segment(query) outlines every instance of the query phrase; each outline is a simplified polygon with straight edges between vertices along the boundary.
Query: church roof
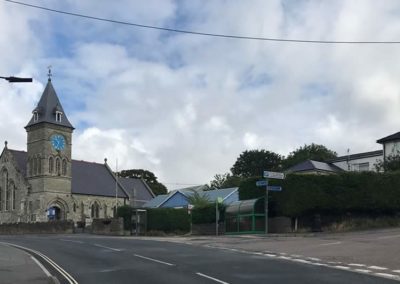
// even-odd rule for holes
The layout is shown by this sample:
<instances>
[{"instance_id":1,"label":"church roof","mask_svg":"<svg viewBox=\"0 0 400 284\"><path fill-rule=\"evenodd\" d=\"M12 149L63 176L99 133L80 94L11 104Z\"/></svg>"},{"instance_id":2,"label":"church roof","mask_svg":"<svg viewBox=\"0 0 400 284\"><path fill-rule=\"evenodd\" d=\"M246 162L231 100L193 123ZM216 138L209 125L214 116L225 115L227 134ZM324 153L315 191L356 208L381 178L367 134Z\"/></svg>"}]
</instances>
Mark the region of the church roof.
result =
<instances>
[{"instance_id":1,"label":"church roof","mask_svg":"<svg viewBox=\"0 0 400 284\"><path fill-rule=\"evenodd\" d=\"M52 84L50 79L49 79L45 89L39 101L37 107L32 111L38 113L38 118L36 122L33 115L26 127L45 122L63 126L68 127L74 129L67 117L64 111L57 95ZM56 111L62 113L61 121L56 121Z\"/></svg>"},{"instance_id":2,"label":"church roof","mask_svg":"<svg viewBox=\"0 0 400 284\"><path fill-rule=\"evenodd\" d=\"M150 200L154 197L154 194L144 180L136 178L119 178L118 180L122 185L127 192L131 197L135 196L135 200L139 203L144 203Z\"/></svg>"},{"instance_id":3,"label":"church roof","mask_svg":"<svg viewBox=\"0 0 400 284\"><path fill-rule=\"evenodd\" d=\"M73 194L79 194L100 196L115 197L116 182L113 174L105 164L95 163L84 161L72 160L72 183L71 185ZM133 191L133 186L135 186L136 190L137 199L142 200L149 200L153 198L153 194L143 180L131 178L118 179L119 184L117 185L118 191L118 197L124 198L128 198L129 191ZM19 171L26 177L27 169L27 152L8 149L14 157ZM119 182L123 179L123 183ZM120 184L124 187L123 189ZM124 191L125 188L127 192Z\"/></svg>"}]
</instances>

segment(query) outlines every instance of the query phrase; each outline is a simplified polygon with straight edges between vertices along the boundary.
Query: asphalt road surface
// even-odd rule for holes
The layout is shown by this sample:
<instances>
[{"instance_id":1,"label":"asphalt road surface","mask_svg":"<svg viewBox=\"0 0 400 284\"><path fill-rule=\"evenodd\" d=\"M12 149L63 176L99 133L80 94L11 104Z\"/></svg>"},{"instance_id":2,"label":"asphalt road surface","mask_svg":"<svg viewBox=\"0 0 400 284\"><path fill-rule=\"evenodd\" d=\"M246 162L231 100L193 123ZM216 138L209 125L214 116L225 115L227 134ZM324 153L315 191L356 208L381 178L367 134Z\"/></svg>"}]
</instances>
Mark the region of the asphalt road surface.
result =
<instances>
[{"instance_id":1,"label":"asphalt road surface","mask_svg":"<svg viewBox=\"0 0 400 284\"><path fill-rule=\"evenodd\" d=\"M297 283L397 283L396 281L324 266L291 261L278 258L270 258L261 254L249 254L238 251L223 250L201 246L196 246L180 243L163 242L130 238L121 238L84 235L48 235L46 236L0 236L0 242L17 245L22 249L28 249L45 267L49 272L57 277L61 283L205 283Z\"/></svg>"}]
</instances>

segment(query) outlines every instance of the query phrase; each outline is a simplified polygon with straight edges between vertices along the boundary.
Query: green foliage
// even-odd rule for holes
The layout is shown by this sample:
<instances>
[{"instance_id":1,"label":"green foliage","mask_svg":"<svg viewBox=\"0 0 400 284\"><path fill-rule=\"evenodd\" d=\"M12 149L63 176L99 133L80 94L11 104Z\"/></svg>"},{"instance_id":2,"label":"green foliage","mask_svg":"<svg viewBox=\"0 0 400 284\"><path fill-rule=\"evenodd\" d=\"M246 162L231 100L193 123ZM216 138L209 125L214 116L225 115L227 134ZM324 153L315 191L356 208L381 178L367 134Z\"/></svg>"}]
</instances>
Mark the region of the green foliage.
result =
<instances>
[{"instance_id":1,"label":"green foliage","mask_svg":"<svg viewBox=\"0 0 400 284\"><path fill-rule=\"evenodd\" d=\"M393 214L400 211L400 172L385 173L365 172L347 172L336 175L307 175L293 174L287 175L285 180L269 180L270 185L281 185L284 189L280 192L269 192L269 201L271 206L272 214L293 217L312 215L317 213L335 215L342 215L347 213L386 214ZM263 196L265 193L265 188L258 188L254 185L258 178L251 178L244 181L239 188L239 198L242 200L247 199L251 199Z\"/></svg>"},{"instance_id":2,"label":"green foliage","mask_svg":"<svg viewBox=\"0 0 400 284\"><path fill-rule=\"evenodd\" d=\"M161 208L156 208L152 209L147 209L147 231L162 231L167 233L171 233L179 231L184 232L190 232L190 216L187 211L187 209L162 208Z\"/></svg>"},{"instance_id":3,"label":"green foliage","mask_svg":"<svg viewBox=\"0 0 400 284\"><path fill-rule=\"evenodd\" d=\"M328 149L324 145L320 145L312 143L311 145L305 145L297 149L289 154L283 162L284 169L287 169L301 162L308 160L312 160L324 162L332 159L337 157L337 153Z\"/></svg>"},{"instance_id":4,"label":"green foliage","mask_svg":"<svg viewBox=\"0 0 400 284\"><path fill-rule=\"evenodd\" d=\"M375 166L376 170L379 171L391 172L400 170L400 154L398 151L397 154L387 156L384 161L381 160L376 163Z\"/></svg>"},{"instance_id":5,"label":"green foliage","mask_svg":"<svg viewBox=\"0 0 400 284\"><path fill-rule=\"evenodd\" d=\"M207 195L201 194L198 192L194 190L193 191L192 195L189 196L188 199L189 204L193 205L195 207L201 207L199 208L205 207L209 205L211 201L208 197Z\"/></svg>"},{"instance_id":6,"label":"green foliage","mask_svg":"<svg viewBox=\"0 0 400 284\"><path fill-rule=\"evenodd\" d=\"M154 173L151 172L147 170L139 169L132 169L128 170L123 170L117 174L121 177L137 178L142 179L146 182L156 196L157 195L165 194L167 193L167 189L162 183L158 182L157 178Z\"/></svg>"},{"instance_id":7,"label":"green foliage","mask_svg":"<svg viewBox=\"0 0 400 284\"><path fill-rule=\"evenodd\" d=\"M215 175L213 180L210 183L210 187L213 188L219 189L226 188L237 187L239 186L242 179L240 177L231 175L230 173L226 173L224 174L217 174Z\"/></svg>"},{"instance_id":8,"label":"green foliage","mask_svg":"<svg viewBox=\"0 0 400 284\"><path fill-rule=\"evenodd\" d=\"M124 206L119 206L117 209L117 215L118 217L122 217L124 221L124 228L125 230L129 230L132 228L132 224L131 220L132 216L132 212L133 208L131 206L127 205L122 205Z\"/></svg>"},{"instance_id":9,"label":"green foliage","mask_svg":"<svg viewBox=\"0 0 400 284\"><path fill-rule=\"evenodd\" d=\"M193 208L192 213L192 223L195 224L206 224L215 223L216 215L216 206L215 201L214 203L210 203L203 207L197 207ZM224 204L220 204L218 205L219 217L219 221L223 221L224 219L225 206Z\"/></svg>"},{"instance_id":10,"label":"green foliage","mask_svg":"<svg viewBox=\"0 0 400 284\"><path fill-rule=\"evenodd\" d=\"M232 174L239 177L244 178L262 176L264 170L269 170L276 171L281 169L282 156L278 154L265 150L247 150L240 154L240 155L231 169Z\"/></svg>"}]
</instances>

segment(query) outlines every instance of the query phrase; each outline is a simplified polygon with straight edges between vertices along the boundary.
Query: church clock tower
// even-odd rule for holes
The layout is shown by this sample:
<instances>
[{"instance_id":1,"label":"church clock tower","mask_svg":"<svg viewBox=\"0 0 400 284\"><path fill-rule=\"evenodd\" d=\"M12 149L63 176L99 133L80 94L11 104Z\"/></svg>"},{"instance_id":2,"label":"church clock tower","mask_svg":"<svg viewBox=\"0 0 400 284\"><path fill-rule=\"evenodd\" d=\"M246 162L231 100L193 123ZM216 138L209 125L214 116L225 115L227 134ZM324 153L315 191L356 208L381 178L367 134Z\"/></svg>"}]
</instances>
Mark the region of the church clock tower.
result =
<instances>
[{"instance_id":1,"label":"church clock tower","mask_svg":"<svg viewBox=\"0 0 400 284\"><path fill-rule=\"evenodd\" d=\"M43 197L42 193L49 193L48 199L55 195L54 197L60 197L71 194L71 157L72 133L74 129L67 117L57 96L52 84L49 70L49 78L45 89L41 97L37 106L33 111L33 116L25 128L27 132L27 152L28 156L27 165L27 171L26 175L31 186L31 194L39 193Z\"/></svg>"}]
</instances>

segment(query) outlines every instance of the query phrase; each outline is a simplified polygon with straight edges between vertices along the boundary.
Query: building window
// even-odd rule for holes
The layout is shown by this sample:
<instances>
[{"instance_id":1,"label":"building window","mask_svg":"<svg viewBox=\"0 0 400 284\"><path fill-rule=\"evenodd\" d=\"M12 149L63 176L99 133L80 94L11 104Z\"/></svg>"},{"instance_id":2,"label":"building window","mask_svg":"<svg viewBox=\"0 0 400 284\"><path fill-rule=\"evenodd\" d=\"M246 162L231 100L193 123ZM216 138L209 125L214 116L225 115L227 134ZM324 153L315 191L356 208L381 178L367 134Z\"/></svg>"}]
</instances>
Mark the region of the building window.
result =
<instances>
[{"instance_id":1,"label":"building window","mask_svg":"<svg viewBox=\"0 0 400 284\"><path fill-rule=\"evenodd\" d=\"M66 159L63 159L62 164L62 175L65 175L63 176L67 175L67 163Z\"/></svg>"},{"instance_id":2,"label":"building window","mask_svg":"<svg viewBox=\"0 0 400 284\"><path fill-rule=\"evenodd\" d=\"M3 209L8 210L9 210L8 207L9 204L7 202L8 198L9 198L7 194L8 194L8 171L6 170L4 170L2 175L3 181L3 188L5 196L5 208Z\"/></svg>"},{"instance_id":3,"label":"building window","mask_svg":"<svg viewBox=\"0 0 400 284\"><path fill-rule=\"evenodd\" d=\"M41 174L41 157L38 157L37 160L37 173L40 174Z\"/></svg>"},{"instance_id":4,"label":"building window","mask_svg":"<svg viewBox=\"0 0 400 284\"><path fill-rule=\"evenodd\" d=\"M61 169L60 160L57 156L56 161L56 174L59 175L61 174Z\"/></svg>"},{"instance_id":5,"label":"building window","mask_svg":"<svg viewBox=\"0 0 400 284\"><path fill-rule=\"evenodd\" d=\"M76 212L76 204L74 202L73 207L73 212Z\"/></svg>"},{"instance_id":6,"label":"building window","mask_svg":"<svg viewBox=\"0 0 400 284\"><path fill-rule=\"evenodd\" d=\"M104 211L104 218L107 218L107 206L105 203L103 207Z\"/></svg>"},{"instance_id":7,"label":"building window","mask_svg":"<svg viewBox=\"0 0 400 284\"><path fill-rule=\"evenodd\" d=\"M33 175L36 175L37 173L37 165L38 167L37 162L37 158L34 157L33 160Z\"/></svg>"},{"instance_id":8,"label":"building window","mask_svg":"<svg viewBox=\"0 0 400 284\"><path fill-rule=\"evenodd\" d=\"M29 161L29 176L32 176L33 174L33 158L30 158Z\"/></svg>"},{"instance_id":9,"label":"building window","mask_svg":"<svg viewBox=\"0 0 400 284\"><path fill-rule=\"evenodd\" d=\"M39 115L37 111L34 111L33 114L33 118L34 122L37 122L39 118Z\"/></svg>"},{"instance_id":10,"label":"building window","mask_svg":"<svg viewBox=\"0 0 400 284\"><path fill-rule=\"evenodd\" d=\"M365 162L367 163L360 163L358 166L358 171L362 172L363 171L369 171L369 162Z\"/></svg>"},{"instance_id":11,"label":"building window","mask_svg":"<svg viewBox=\"0 0 400 284\"><path fill-rule=\"evenodd\" d=\"M11 193L9 185L6 190L6 201L5 199L6 203L5 209L6 211L10 210L11 198Z\"/></svg>"},{"instance_id":12,"label":"building window","mask_svg":"<svg viewBox=\"0 0 400 284\"><path fill-rule=\"evenodd\" d=\"M54 161L53 157L49 157L49 172L51 175L54 171Z\"/></svg>"},{"instance_id":13,"label":"building window","mask_svg":"<svg viewBox=\"0 0 400 284\"><path fill-rule=\"evenodd\" d=\"M61 122L62 118L62 112L56 111L56 122Z\"/></svg>"},{"instance_id":14,"label":"building window","mask_svg":"<svg viewBox=\"0 0 400 284\"><path fill-rule=\"evenodd\" d=\"M95 201L92 205L91 210L91 216L94 220L94 218L99 218L99 204L96 202Z\"/></svg>"},{"instance_id":15,"label":"building window","mask_svg":"<svg viewBox=\"0 0 400 284\"><path fill-rule=\"evenodd\" d=\"M0 211L3 211L3 190L1 186L0 189Z\"/></svg>"},{"instance_id":16,"label":"building window","mask_svg":"<svg viewBox=\"0 0 400 284\"><path fill-rule=\"evenodd\" d=\"M11 196L12 200L11 205L12 203L11 207L11 210L15 210L16 208L16 188L14 183L10 184L10 187L12 192Z\"/></svg>"}]
</instances>

